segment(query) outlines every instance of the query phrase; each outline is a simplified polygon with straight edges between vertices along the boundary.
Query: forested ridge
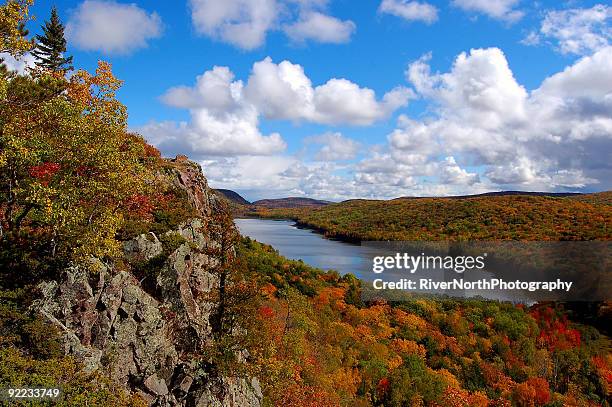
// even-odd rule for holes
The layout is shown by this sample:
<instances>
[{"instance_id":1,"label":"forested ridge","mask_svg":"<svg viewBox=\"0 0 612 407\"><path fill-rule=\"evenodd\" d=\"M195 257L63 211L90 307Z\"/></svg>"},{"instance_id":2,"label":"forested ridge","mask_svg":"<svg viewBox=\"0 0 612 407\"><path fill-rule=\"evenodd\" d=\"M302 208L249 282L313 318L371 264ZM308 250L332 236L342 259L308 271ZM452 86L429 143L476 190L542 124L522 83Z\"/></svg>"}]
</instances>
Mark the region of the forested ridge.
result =
<instances>
[{"instance_id":1,"label":"forested ridge","mask_svg":"<svg viewBox=\"0 0 612 407\"><path fill-rule=\"evenodd\" d=\"M255 214L262 217L291 218L303 225L319 230L328 236L356 240L565 240L611 240L612 208L607 202L606 193L575 197L559 198L532 196L507 196L462 198L440 198L397 199L388 201L352 200L315 209L296 209L260 210Z\"/></svg>"}]
</instances>

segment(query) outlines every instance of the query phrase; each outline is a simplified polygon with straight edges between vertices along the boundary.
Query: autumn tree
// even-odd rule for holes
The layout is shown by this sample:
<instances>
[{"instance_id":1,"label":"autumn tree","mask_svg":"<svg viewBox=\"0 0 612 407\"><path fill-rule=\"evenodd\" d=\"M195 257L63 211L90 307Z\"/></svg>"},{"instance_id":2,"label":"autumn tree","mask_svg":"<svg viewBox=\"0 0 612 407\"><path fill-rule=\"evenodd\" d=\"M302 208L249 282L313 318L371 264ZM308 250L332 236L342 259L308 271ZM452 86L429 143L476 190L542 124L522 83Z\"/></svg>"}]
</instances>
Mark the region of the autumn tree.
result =
<instances>
[{"instance_id":1,"label":"autumn tree","mask_svg":"<svg viewBox=\"0 0 612 407\"><path fill-rule=\"evenodd\" d=\"M235 248L239 241L240 236L234 224L228 208L220 201L218 210L208 220L206 224L206 228L212 242L207 249L207 253L213 260L213 264L211 268L212 273L219 278L218 288L217 309L212 318L212 325L213 333L218 336L227 331L228 325L226 310L227 304L227 289L236 264Z\"/></svg>"},{"instance_id":2,"label":"autumn tree","mask_svg":"<svg viewBox=\"0 0 612 407\"><path fill-rule=\"evenodd\" d=\"M203 230L208 236L208 242L204 251L208 258L209 271L216 279L215 287L207 295L207 300L215 304L210 317L210 325L214 340L207 349L207 354L212 355L217 369L234 373L245 368L244 363L238 363L240 355L256 346L259 336L256 332L262 328L253 317L260 306L260 296L256 281L248 267L237 257L236 249L240 242L240 235L234 223L229 209L223 201L217 201L211 215L202 219L204 223Z\"/></svg>"},{"instance_id":3,"label":"autumn tree","mask_svg":"<svg viewBox=\"0 0 612 407\"><path fill-rule=\"evenodd\" d=\"M64 34L64 27L60 20L57 10L54 6L51 11L50 21L46 21L42 27L43 31L42 35L38 34L36 37L36 46L32 53L37 58L36 66L53 71L65 71L74 69L72 64L73 56L65 56L67 43Z\"/></svg>"},{"instance_id":4,"label":"autumn tree","mask_svg":"<svg viewBox=\"0 0 612 407\"><path fill-rule=\"evenodd\" d=\"M0 103L0 243L11 246L10 253L23 255L29 253L40 260L37 264L44 265L50 262L39 258L46 256L52 260L70 260L114 256L119 253L120 245L114 236L122 223L125 211L134 195L144 192L148 172L139 160L144 145L126 133L126 108L114 97L121 84L113 75L109 64L101 62L94 75L79 70L68 81L61 73L45 71L2 81L2 87L6 89ZM0 258L8 269L26 267L24 258Z\"/></svg>"},{"instance_id":5,"label":"autumn tree","mask_svg":"<svg viewBox=\"0 0 612 407\"><path fill-rule=\"evenodd\" d=\"M24 26L29 19L29 8L32 4L33 0L11 0L0 6L0 53L9 53L15 56L21 55L23 52L28 51L32 48L32 42L26 38L28 33Z\"/></svg>"}]
</instances>

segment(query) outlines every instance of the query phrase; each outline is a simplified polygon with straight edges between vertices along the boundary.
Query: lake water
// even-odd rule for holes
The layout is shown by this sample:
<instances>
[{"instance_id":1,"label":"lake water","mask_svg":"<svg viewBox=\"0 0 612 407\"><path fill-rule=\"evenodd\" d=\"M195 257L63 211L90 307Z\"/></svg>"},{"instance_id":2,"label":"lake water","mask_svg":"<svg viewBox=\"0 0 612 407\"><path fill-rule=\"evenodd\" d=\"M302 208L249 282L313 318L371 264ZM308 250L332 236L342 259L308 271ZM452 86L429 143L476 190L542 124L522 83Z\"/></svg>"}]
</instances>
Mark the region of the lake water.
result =
<instances>
[{"instance_id":1,"label":"lake water","mask_svg":"<svg viewBox=\"0 0 612 407\"><path fill-rule=\"evenodd\" d=\"M321 234L294 226L295 222L284 220L252 219L235 219L236 224L242 235L247 236L260 242L271 245L283 256L295 260L301 260L310 265L325 270L333 269L341 274L352 273L361 278L365 277L361 271L371 267L371 257L372 251L362 246L324 238Z\"/></svg>"},{"instance_id":2,"label":"lake water","mask_svg":"<svg viewBox=\"0 0 612 407\"><path fill-rule=\"evenodd\" d=\"M295 227L295 222L286 220L252 219L235 219L235 223L242 234L260 242L273 246L282 256L295 260L301 260L310 265L325 270L335 270L342 274L350 273L363 280L370 281L381 276L372 273L372 260L374 256L382 254L373 248L326 238L320 234L308 229ZM479 296L490 299L517 302L533 302L528 297L519 292L487 291L466 290L460 293L447 293L453 296L470 297ZM470 279L494 278L494 274L480 270L471 272ZM399 281L404 275L385 274L385 281ZM438 274L434 279L443 280L444 274Z\"/></svg>"}]
</instances>

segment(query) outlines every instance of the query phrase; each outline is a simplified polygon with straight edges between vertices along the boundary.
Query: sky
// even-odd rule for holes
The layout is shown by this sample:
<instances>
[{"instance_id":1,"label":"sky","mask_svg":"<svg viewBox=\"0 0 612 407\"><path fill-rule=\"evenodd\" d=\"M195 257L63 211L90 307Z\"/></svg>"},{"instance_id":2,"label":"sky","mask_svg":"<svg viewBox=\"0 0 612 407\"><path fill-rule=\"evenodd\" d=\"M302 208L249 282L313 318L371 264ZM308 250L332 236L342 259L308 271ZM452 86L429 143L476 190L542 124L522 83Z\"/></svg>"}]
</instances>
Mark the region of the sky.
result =
<instances>
[{"instance_id":1,"label":"sky","mask_svg":"<svg viewBox=\"0 0 612 407\"><path fill-rule=\"evenodd\" d=\"M77 67L92 70L100 59L111 61L115 74L126 82L118 96L128 108L130 129L141 134L167 157L183 154L200 163L212 187L233 189L250 200L291 196L304 196L337 201L352 198L392 198L402 196L442 196L506 190L593 192L612 189L612 7L603 2L575 1L465 0L425 1L393 0L271 0L81 1L38 1L32 9L36 19L27 26L35 34L54 3L66 27L68 51ZM23 61L6 60L12 69L21 69L32 60L27 55Z\"/></svg>"}]
</instances>

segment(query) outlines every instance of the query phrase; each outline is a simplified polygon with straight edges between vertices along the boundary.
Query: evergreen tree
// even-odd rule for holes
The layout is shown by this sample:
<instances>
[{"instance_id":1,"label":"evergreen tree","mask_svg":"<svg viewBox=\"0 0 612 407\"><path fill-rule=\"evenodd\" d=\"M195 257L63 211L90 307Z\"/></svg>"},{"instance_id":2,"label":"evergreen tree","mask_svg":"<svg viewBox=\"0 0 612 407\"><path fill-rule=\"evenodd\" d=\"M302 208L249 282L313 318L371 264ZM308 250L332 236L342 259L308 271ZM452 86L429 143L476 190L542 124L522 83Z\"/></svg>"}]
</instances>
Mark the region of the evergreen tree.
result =
<instances>
[{"instance_id":1,"label":"evergreen tree","mask_svg":"<svg viewBox=\"0 0 612 407\"><path fill-rule=\"evenodd\" d=\"M66 50L66 41L64 37L64 27L59 18L56 7L52 7L51 17L42 28L45 35L36 35L36 46L32 53L37 59L36 66L54 71L60 71L70 70L74 69L71 65L73 57L63 57Z\"/></svg>"}]
</instances>

